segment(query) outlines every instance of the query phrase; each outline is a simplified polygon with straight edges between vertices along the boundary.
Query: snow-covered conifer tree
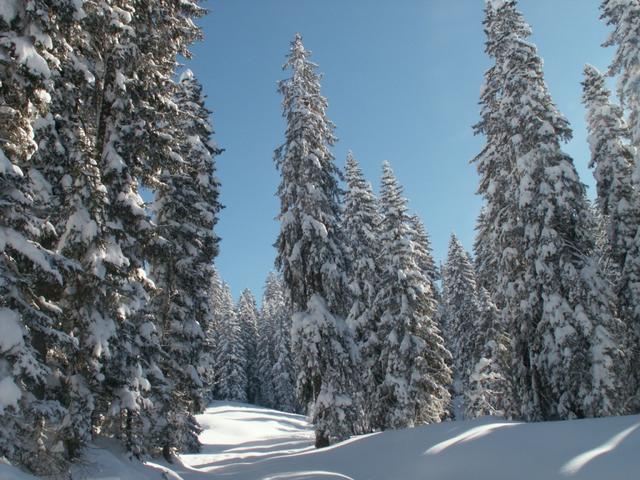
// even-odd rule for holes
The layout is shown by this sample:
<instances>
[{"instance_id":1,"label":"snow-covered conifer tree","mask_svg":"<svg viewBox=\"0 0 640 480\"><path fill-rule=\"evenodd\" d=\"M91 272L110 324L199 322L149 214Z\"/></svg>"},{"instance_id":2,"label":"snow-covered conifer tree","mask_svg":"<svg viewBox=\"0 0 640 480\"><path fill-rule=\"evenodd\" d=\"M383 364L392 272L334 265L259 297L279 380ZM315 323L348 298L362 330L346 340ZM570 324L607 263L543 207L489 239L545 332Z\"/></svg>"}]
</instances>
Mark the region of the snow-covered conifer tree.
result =
<instances>
[{"instance_id":1,"label":"snow-covered conifer tree","mask_svg":"<svg viewBox=\"0 0 640 480\"><path fill-rule=\"evenodd\" d=\"M410 219L407 211L406 200L389 164L385 162L381 184L380 207L382 222L380 231L381 265L381 280L374 306L380 313L379 333L380 347L379 365L381 382L377 387L372 422L374 428L406 428L425 422L438 422L443 416L449 400L448 386L452 378L447 363L449 354L445 347L435 317L436 309L435 300L427 278L420 269L414 252Z\"/></svg>"},{"instance_id":2,"label":"snow-covered conifer tree","mask_svg":"<svg viewBox=\"0 0 640 480\"><path fill-rule=\"evenodd\" d=\"M284 144L275 151L275 162L282 176L278 190L281 206L280 214L281 228L276 244L278 252L276 264L282 273L288 299L294 312L292 332L292 346L299 371L297 381L299 401L308 408L316 430L316 446L327 446L333 439L342 439L351 434L353 402L349 394L352 380L352 368L350 338L344 320L346 305L344 242L339 229L339 172L330 149L334 142L333 125L326 116L327 100L320 94L320 78L303 45L301 36L296 34L284 68L291 70L291 77L280 82L279 90L283 97L283 115L287 124Z\"/></svg>"},{"instance_id":3,"label":"snow-covered conifer tree","mask_svg":"<svg viewBox=\"0 0 640 480\"><path fill-rule=\"evenodd\" d=\"M448 256L443 268L443 290L442 307L445 338L453 358L453 372L454 378L453 389L455 397L453 407L457 416L461 413L463 397L469 387L468 381L476 362L473 356L473 345L475 341L479 324L479 314L475 272L468 254L464 249L456 235L452 234L449 245Z\"/></svg>"},{"instance_id":4,"label":"snow-covered conifer tree","mask_svg":"<svg viewBox=\"0 0 640 480\"><path fill-rule=\"evenodd\" d=\"M168 421L164 427L164 452L167 457L174 451L188 451L198 447L196 432L192 430L195 423L190 416L203 410L205 386L201 377L205 330L212 319L211 303L213 267L212 263L218 251L218 240L213 230L221 206L218 201L219 183L215 176L214 156L219 152L211 140L212 130L201 87L191 71L187 70L180 78L175 98L177 109L175 120L175 142L159 176L154 207L157 230L160 240L151 260L151 272L156 288L153 303L153 312L160 328L161 344L166 356L162 367L165 379L171 382L171 394L164 411Z\"/></svg>"},{"instance_id":5,"label":"snow-covered conifer tree","mask_svg":"<svg viewBox=\"0 0 640 480\"><path fill-rule=\"evenodd\" d=\"M362 411L363 428L367 431L367 417L372 405L368 404L374 397L379 379L375 378L376 365L379 355L379 341L377 335L377 316L374 310L374 302L377 291L380 272L378 267L379 247L378 229L380 222L377 203L370 184L366 182L361 169L353 154L349 152L347 156L345 174L347 189L344 198L342 228L346 241L346 252L349 259L349 267L347 276L348 286L351 293L351 307L346 321L353 333L359 355L357 366L360 372L358 393L363 397L359 400Z\"/></svg>"},{"instance_id":6,"label":"snow-covered conifer tree","mask_svg":"<svg viewBox=\"0 0 640 480\"><path fill-rule=\"evenodd\" d=\"M273 365L275 364L274 345L275 332L271 314L265 314L264 307L260 310L257 323L257 333L256 372L256 376L259 380L256 386L256 398L254 403L272 408L276 408L275 404L274 385L272 374Z\"/></svg>"},{"instance_id":7,"label":"snow-covered conifer tree","mask_svg":"<svg viewBox=\"0 0 640 480\"><path fill-rule=\"evenodd\" d=\"M216 397L220 399L231 400L243 402L247 401L246 353L244 349L244 340L242 327L237 317L231 292L229 287L225 282L221 294L220 329L218 333L216 359Z\"/></svg>"},{"instance_id":8,"label":"snow-covered conifer tree","mask_svg":"<svg viewBox=\"0 0 640 480\"><path fill-rule=\"evenodd\" d=\"M438 282L441 277L433 257L433 252L431 244L431 239L422 221L418 215L412 215L410 219L414 245L415 254L417 257L417 262L421 271L428 279L436 300L440 300L440 294L438 286Z\"/></svg>"},{"instance_id":9,"label":"snow-covered conifer tree","mask_svg":"<svg viewBox=\"0 0 640 480\"><path fill-rule=\"evenodd\" d=\"M505 286L498 282L508 278L507 272L517 264L515 247L522 237L521 224L512 207L517 201L517 182L513 174L514 165L508 142L505 138L504 118L499 115L500 101L502 94L504 71L509 53L502 39L507 35L515 35L526 36L529 28L514 19L519 13L511 9L501 9L500 16L495 11L502 3L487 1L485 10L484 29L486 37L485 53L496 62L485 72L485 81L481 91L480 103L481 107L481 119L474 127L474 134L485 136L485 147L474 159L480 179L478 191L484 198L484 204L476 225L477 235L474 248L477 277L478 282L490 292L493 300L499 308L503 306Z\"/></svg>"},{"instance_id":10,"label":"snow-covered conifer tree","mask_svg":"<svg viewBox=\"0 0 640 480\"><path fill-rule=\"evenodd\" d=\"M217 383L217 364L218 342L220 333L222 329L223 312L224 308L223 282L217 268L213 265L212 272L210 290L210 310L212 315L210 320L204 329L205 337L203 354L201 358L201 363L202 371L201 376L206 387L203 393L203 399L206 405L213 399L217 397L216 393Z\"/></svg>"},{"instance_id":11,"label":"snow-covered conifer tree","mask_svg":"<svg viewBox=\"0 0 640 480\"><path fill-rule=\"evenodd\" d=\"M257 354L258 346L258 318L259 316L254 295L249 289L244 289L241 294L238 302L236 306L236 318L242 333L242 347L245 353L245 359L244 364L246 369L245 374L247 381L247 392L246 396L249 403L255 403L259 396L260 384L261 380L258 375L258 358Z\"/></svg>"},{"instance_id":12,"label":"snow-covered conifer tree","mask_svg":"<svg viewBox=\"0 0 640 480\"><path fill-rule=\"evenodd\" d=\"M478 308L469 355L470 361L470 375L465 379L464 402L464 418L473 418L487 415L496 416L502 416L513 408L511 404L511 396L508 372L510 361L510 340L503 328L499 312L486 289L479 287L477 294Z\"/></svg>"},{"instance_id":13,"label":"snow-covered conifer tree","mask_svg":"<svg viewBox=\"0 0 640 480\"><path fill-rule=\"evenodd\" d=\"M622 106L629 114L629 126L632 144L636 147L635 156L636 177L635 181L640 182L640 173L638 165L638 159L640 143L640 94L637 87L637 72L640 67L640 46L637 41L640 36L640 3L636 0L603 0L601 7L601 18L613 29L603 46L612 46L616 48L613 60L608 73L612 75L619 75L617 89Z\"/></svg>"},{"instance_id":14,"label":"snow-covered conifer tree","mask_svg":"<svg viewBox=\"0 0 640 480\"><path fill-rule=\"evenodd\" d=\"M4 2L0 11L0 336L0 455L39 473L58 473L65 469L64 421L68 416L68 411L59 401L59 388L64 366L64 352L73 347L73 341L61 326L62 312L57 304L63 287L67 262L47 248L55 238L55 230L47 218L52 207L50 173L41 171L34 157L38 147L34 137L34 127L38 117L46 117L53 89L52 77L67 54L63 35L76 24L74 16L80 6L64 0L50 2L34 0L30 2L18 1Z\"/></svg>"},{"instance_id":15,"label":"snow-covered conifer tree","mask_svg":"<svg viewBox=\"0 0 640 480\"><path fill-rule=\"evenodd\" d=\"M590 215L583 186L580 182L571 159L561 151L560 143L572 136L568 123L553 104L543 77L541 60L534 45L529 42L530 28L517 10L515 1L508 0L487 8L488 40L488 51L496 60L495 74L489 86L497 92L484 102L492 113L479 130L487 134L488 142L483 159L488 151L500 154L502 163L514 179L511 183L505 182L510 216L505 219L510 231L519 230L522 236L517 242L514 237L499 246L503 249L498 284L505 298L502 313L509 322L514 345L513 370L520 409L517 414L528 419L546 419L609 415L621 411L620 369L622 364L619 346L622 324L614 315L612 292L592 257L594 243L590 233ZM488 162L485 167L497 165Z\"/></svg>"},{"instance_id":16,"label":"snow-covered conifer tree","mask_svg":"<svg viewBox=\"0 0 640 480\"><path fill-rule=\"evenodd\" d=\"M589 142L592 154L590 166L594 169L598 195L597 204L608 240L606 253L611 259L605 264L615 272L615 277L619 311L631 334L628 348L631 371L636 372L638 346L640 342L640 239L637 235L640 218L640 206L637 189L632 179L634 166L634 148L629 143L630 132L624 120L622 109L610 101L610 93L605 84L604 76L594 67L587 65L585 71L583 101L587 109L587 120L589 135ZM632 386L631 395L637 396L638 375L633 375L637 385Z\"/></svg>"},{"instance_id":17,"label":"snow-covered conifer tree","mask_svg":"<svg viewBox=\"0 0 640 480\"><path fill-rule=\"evenodd\" d=\"M476 275L469 256L455 235L451 236L447 260L443 268L443 287L442 312L446 338L453 357L454 377L453 389L455 396L453 404L454 413L460 418L472 418L484 415L503 415L507 406L510 406L510 393L508 379L506 372L509 366L509 338L502 326L500 315L487 290L477 286Z\"/></svg>"},{"instance_id":18,"label":"snow-covered conifer tree","mask_svg":"<svg viewBox=\"0 0 640 480\"><path fill-rule=\"evenodd\" d=\"M54 0L10 1L0 9L0 93L3 119L0 134L5 176L20 180L19 188L2 187L13 199L12 210L26 201L51 223L39 218L21 222L21 228L29 233L30 253L24 257L45 266L56 257L35 243L39 236L46 246L72 260L73 270L61 289L58 273L51 265L44 277L36 268L21 280L38 278L37 300L25 302L37 309L42 326L58 315L55 327L27 329L25 338L36 335L38 353L56 377L37 397L44 399L54 392L70 412L65 421L54 420L65 432L47 431L47 441L36 440L50 425L42 416L23 438L51 459L64 453L73 458L96 430L117 435L134 454L159 447L145 440L155 419L148 397L167 387L156 364L161 350L155 320L146 307L151 284L145 274L146 248L155 232L137 190L142 183L154 186L160 155L174 140L166 132L176 126L166 120L173 117L173 79L178 54L188 57L187 45L200 35L191 18L204 13L195 2L157 1L142 6L128 0L106 2ZM38 461L40 454L29 454L29 461L50 472L50 463ZM49 442L57 442L62 434L65 448L56 445L56 454L49 451ZM55 407L40 407L40 412L54 417ZM0 242L7 253L13 248L11 242ZM61 348L66 333L74 339ZM51 302L54 295L62 312Z\"/></svg>"},{"instance_id":19,"label":"snow-covered conifer tree","mask_svg":"<svg viewBox=\"0 0 640 480\"><path fill-rule=\"evenodd\" d=\"M204 12L193 2L176 2L169 0L148 3L142 7L129 0L110 2L84 2L88 35L80 37L76 51L86 59L94 84L86 104L93 109L85 120L91 134L91 153L99 168L106 195L105 230L101 237L107 274L111 275L109 313L102 321L100 342L109 349L103 349L103 374L93 416L102 432L120 437L131 452L140 453L148 449L143 440L158 415L151 414L151 403L147 397L154 392L157 366L148 352L160 352L159 336L149 334L158 330L154 317L149 314L149 293L153 288L145 273L146 256L156 233L139 192L140 185L156 188L162 161L171 153L175 129L174 75L178 54L188 57L187 46L200 35L192 19ZM153 407L159 407L160 398L155 397ZM92 340L90 336L86 342L89 349Z\"/></svg>"},{"instance_id":20,"label":"snow-covered conifer tree","mask_svg":"<svg viewBox=\"0 0 640 480\"><path fill-rule=\"evenodd\" d=\"M584 72L585 78L583 82L583 101L587 109L587 122L589 133L589 142L592 154L590 165L594 170L598 195L597 204L602 214L607 220L607 231L614 263L620 268L624 266L628 253L633 247L640 215L634 187L632 182L633 164L633 148L628 144L629 132L623 117L622 109L610 101L610 93L605 84L605 78L594 66L586 65Z\"/></svg>"},{"instance_id":21,"label":"snow-covered conifer tree","mask_svg":"<svg viewBox=\"0 0 640 480\"><path fill-rule=\"evenodd\" d=\"M270 399L266 404L282 411L294 412L298 410L295 395L295 382L296 376L293 366L290 337L291 333L291 312L286 303L284 287L279 277L271 272L267 279L262 302L261 317L263 328L260 332L260 348L264 349L263 345L268 344L270 350L269 354L270 360L261 367L261 378L264 384L263 391L263 399ZM270 333L270 338L264 338L266 333Z\"/></svg>"}]
</instances>

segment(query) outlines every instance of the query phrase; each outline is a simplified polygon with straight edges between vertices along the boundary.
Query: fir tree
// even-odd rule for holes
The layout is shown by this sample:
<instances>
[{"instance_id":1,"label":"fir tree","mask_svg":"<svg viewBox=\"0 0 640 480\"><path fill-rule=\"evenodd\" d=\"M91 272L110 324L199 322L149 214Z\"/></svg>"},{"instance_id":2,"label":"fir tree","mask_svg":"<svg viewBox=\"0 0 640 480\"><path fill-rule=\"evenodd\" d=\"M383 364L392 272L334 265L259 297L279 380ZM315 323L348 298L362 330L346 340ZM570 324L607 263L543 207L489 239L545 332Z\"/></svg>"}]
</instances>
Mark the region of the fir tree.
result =
<instances>
[{"instance_id":1,"label":"fir tree","mask_svg":"<svg viewBox=\"0 0 640 480\"><path fill-rule=\"evenodd\" d=\"M379 247L378 229L380 221L376 200L370 184L365 181L362 171L354 155L350 151L347 156L345 176L348 187L344 198L344 213L342 219L342 230L346 239L346 255L350 260L347 278L349 289L351 293L351 306L347 319L347 323L352 331L359 355L360 384L359 393L362 397L359 401L363 410L361 414L364 430L368 430L366 412L370 412L372 405L368 404L373 398L379 380L375 374L375 365L379 355L379 341L377 335L377 316L374 310L374 302L377 291L380 272L378 267Z\"/></svg>"},{"instance_id":2,"label":"fir tree","mask_svg":"<svg viewBox=\"0 0 640 480\"><path fill-rule=\"evenodd\" d=\"M230 289L227 284L223 284L221 295L222 299L220 314L220 329L218 336L216 359L216 369L217 375L216 396L220 399L247 402L246 352L244 350L243 331L236 314Z\"/></svg>"},{"instance_id":3,"label":"fir tree","mask_svg":"<svg viewBox=\"0 0 640 480\"><path fill-rule=\"evenodd\" d=\"M640 35L640 3L636 0L603 0L601 7L601 17L606 24L612 26L612 31L603 45L607 47L612 46L616 48L613 60L609 70L609 75L619 75L618 84L618 94L623 108L628 111L629 119L629 127L632 143L636 148L636 179L636 184L640 179L638 168L638 147L640 147L640 94L637 87L637 73L640 63L640 48L638 44L638 39Z\"/></svg>"},{"instance_id":4,"label":"fir tree","mask_svg":"<svg viewBox=\"0 0 640 480\"><path fill-rule=\"evenodd\" d=\"M464 418L473 418L487 415L496 416L502 416L513 408L511 404L511 394L508 374L510 361L510 340L502 325L499 311L491 299L487 290L480 287L477 294L478 308L469 355L470 374L466 379L466 385L464 393Z\"/></svg>"},{"instance_id":5,"label":"fir tree","mask_svg":"<svg viewBox=\"0 0 640 480\"><path fill-rule=\"evenodd\" d=\"M418 215L412 215L410 219L413 236L412 240L414 243L415 254L417 257L417 262L420 269L429 281L429 283L434 294L434 298L438 301L440 300L440 295L438 283L441 278L440 274L434 260L430 237L422 221Z\"/></svg>"},{"instance_id":6,"label":"fir tree","mask_svg":"<svg viewBox=\"0 0 640 480\"><path fill-rule=\"evenodd\" d=\"M244 359L247 392L246 396L248 403L255 403L258 398L260 388L259 384L261 380L258 375L258 360L257 356L258 342L258 312L255 299L252 293L249 289L244 289L241 294L238 302L236 306L236 319L240 326L242 339L242 347L245 354L245 361Z\"/></svg>"},{"instance_id":7,"label":"fir tree","mask_svg":"<svg viewBox=\"0 0 640 480\"><path fill-rule=\"evenodd\" d=\"M108 290L111 297L109 318L116 326L106 338L109 344L103 370L105 377L101 382L93 418L99 419L100 431L120 437L128 450L138 454L158 446L145 444L144 439L157 418L151 408L150 395L162 387L151 382L158 379L156 360L147 352L161 352L160 336L148 334L150 330L158 330L155 320L149 313L149 294L153 289L146 276L144 267L149 248L155 241L156 232L139 194L140 185L157 188L157 173L163 171L160 163L171 154L175 125L171 120L175 117L173 80L178 54L188 58L187 46L200 35L192 19L204 13L195 3L166 0L138 5L128 0L119 0L109 4L97 2L85 2L86 24L90 34L82 38L78 50L86 59L95 85L85 105L92 105L92 115L86 122L92 134L92 154L100 170L107 198L106 229L102 237L108 253L108 271L113 282ZM161 399L154 397L156 409Z\"/></svg>"},{"instance_id":8,"label":"fir tree","mask_svg":"<svg viewBox=\"0 0 640 480\"><path fill-rule=\"evenodd\" d=\"M222 330L222 324L224 316L224 308L225 300L223 282L216 267L213 265L210 287L210 310L212 315L210 320L204 329L205 336L203 356L201 358L201 363L203 371L201 375L206 386L203 396L205 404L218 397L217 393L217 382L218 380L217 369L219 345L219 337Z\"/></svg>"},{"instance_id":9,"label":"fir tree","mask_svg":"<svg viewBox=\"0 0 640 480\"><path fill-rule=\"evenodd\" d=\"M299 372L297 380L299 401L308 407L316 430L316 446L327 446L332 439L345 439L351 432L353 402L349 395L352 372L351 350L349 336L343 318L346 313L344 244L339 229L339 173L330 150L335 141L332 124L326 116L327 100L320 94L320 78L303 45L301 35L296 35L284 67L291 70L291 77L280 82L279 90L283 97L283 115L287 123L285 143L275 151L275 163L281 174L281 182L278 189L281 205L280 216L281 226L276 245L278 252L276 264L282 273L288 300L294 310L292 344Z\"/></svg>"},{"instance_id":10,"label":"fir tree","mask_svg":"<svg viewBox=\"0 0 640 480\"><path fill-rule=\"evenodd\" d=\"M592 154L590 165L594 170L594 176L596 180L598 197L597 204L607 224L606 231L611 247L612 260L618 268L624 267L628 252L634 248L634 243L639 217L636 193L632 183L633 161L633 149L628 144L629 134L621 108L610 102L610 93L605 84L604 76L594 67L587 65L584 70L585 78L583 82L583 101L587 109L587 120L589 132L589 142Z\"/></svg>"},{"instance_id":11,"label":"fir tree","mask_svg":"<svg viewBox=\"0 0 640 480\"><path fill-rule=\"evenodd\" d=\"M52 78L68 51L64 43L64 34L75 25L74 14L79 6L62 0L52 1L12 2L0 9L0 316L2 333L0 344L0 389L3 393L0 409L0 455L39 473L59 473L65 469L65 454L63 420L68 417L68 410L61 404L55 386L62 373L64 352L74 348L73 340L64 332L58 303L68 263L45 246L55 238L55 230L47 218L53 206L49 173L40 170L34 156L37 150L34 129L38 117L45 117L51 101Z\"/></svg>"},{"instance_id":12,"label":"fir tree","mask_svg":"<svg viewBox=\"0 0 640 480\"><path fill-rule=\"evenodd\" d=\"M267 290L271 288L270 285L273 280L273 273L272 271L266 281L265 290L262 299L262 307L258 316L257 331L256 375L259 380L257 386L257 397L255 403L272 408L276 408L275 404L274 383L272 376L272 370L275 363L275 328L272 307L269 305L265 311L265 302L267 295Z\"/></svg>"},{"instance_id":13,"label":"fir tree","mask_svg":"<svg viewBox=\"0 0 640 480\"><path fill-rule=\"evenodd\" d=\"M501 31L502 35L488 37L496 63L496 95L492 97L491 121L485 123L490 143L487 148L504 155L501 162L507 162L513 178L510 184L505 176L506 192L518 192L510 200L511 218L505 221L522 233L522 239L516 242L513 238L506 245L511 264L499 272L498 286L504 292L505 300L502 312L510 324L514 347L513 357L520 416L529 419L570 418L613 414L621 411L620 382L621 354L619 348L621 325L614 315L612 293L592 257L595 243L590 235L590 217L583 186L579 181L572 160L561 151L560 143L571 137L569 125L553 104L543 79L542 62L534 45L527 41L530 29L517 10L515 1L506 1L495 7L487 6L488 32Z\"/></svg>"},{"instance_id":14,"label":"fir tree","mask_svg":"<svg viewBox=\"0 0 640 480\"><path fill-rule=\"evenodd\" d=\"M504 119L500 114L504 72L509 60L509 51L502 39L508 35L518 35L524 37L528 34L528 26L517 20L518 13L513 9L501 8L499 15L496 11L497 5L487 0L485 11L484 28L486 38L485 53L496 62L486 71L480 99L481 111L481 120L474 127L474 134L484 136L486 140L485 147L474 159L480 179L478 193L483 196L484 204L476 225L477 235L474 246L479 284L488 290L497 306L501 309L505 301L503 297L507 287L499 282L509 277L508 272L517 267L518 260L516 246L522 237L521 224L512 207L517 203L517 183L514 179L514 165L508 137L506 137Z\"/></svg>"},{"instance_id":15,"label":"fir tree","mask_svg":"<svg viewBox=\"0 0 640 480\"><path fill-rule=\"evenodd\" d=\"M264 376L260 377L269 380L268 386L271 401L270 406L279 410L290 412L298 412L298 404L295 397L295 383L296 375L294 369L291 348L291 313L285 299L284 287L280 278L271 273L267 279L262 304L261 318L264 323L268 325L272 336L268 338L261 338L260 345L269 343L271 357L270 364L263 367Z\"/></svg>"},{"instance_id":16,"label":"fir tree","mask_svg":"<svg viewBox=\"0 0 640 480\"><path fill-rule=\"evenodd\" d=\"M53 87L50 112L38 120L35 131L39 147L35 160L47 171L46 176L51 179L52 202L49 217L59 235L51 241L51 246L67 258L77 262L80 268L67 278L59 303L64 313L64 329L79 341L66 352L67 361L64 370L62 397L69 409L70 419L65 432L65 445L69 456L73 459L79 455L81 447L91 440L96 397L103 379L102 368L103 355L109 355L108 340L115 330L112 314L112 277L107 270L109 242L106 236L106 211L108 202L98 163L93 156L91 130L86 126L93 113L87 102L94 86L94 78L86 59L77 50L61 59L60 70L52 76ZM68 35L68 42L74 49L80 47L76 40L82 37L83 29L78 24Z\"/></svg>"},{"instance_id":17,"label":"fir tree","mask_svg":"<svg viewBox=\"0 0 640 480\"><path fill-rule=\"evenodd\" d=\"M640 205L636 187L632 180L634 164L634 148L628 144L630 133L624 120L622 109L610 101L610 91L606 88L603 75L592 66L585 66L585 73L583 101L587 109L587 119L590 145L592 154L590 166L594 168L598 197L597 201L598 213L597 218L606 235L604 264L605 268L613 272L613 279L616 285L619 311L631 334L628 343L628 357L635 384L630 386L632 399L630 409L637 410L640 399L638 392L639 379L634 367L638 362L640 338L640 238L637 234L640 217Z\"/></svg>"},{"instance_id":18,"label":"fir tree","mask_svg":"<svg viewBox=\"0 0 640 480\"><path fill-rule=\"evenodd\" d=\"M379 361L381 383L377 386L373 426L380 429L410 427L423 422L438 422L444 415L449 399L447 388L450 381L450 371L446 363L449 356L435 320L436 305L428 279L420 270L411 239L414 234L411 229L405 199L389 164L384 163L380 199L382 221L380 233L381 259L381 282L374 306L380 311L379 336L381 340Z\"/></svg>"},{"instance_id":19,"label":"fir tree","mask_svg":"<svg viewBox=\"0 0 640 480\"><path fill-rule=\"evenodd\" d=\"M454 411L457 416L466 405L461 405L464 395L469 389L469 380L476 363L473 354L473 343L478 335L479 313L475 273L470 258L455 235L451 235L447 260L443 268L443 323L448 346L453 358L453 372L454 376L453 391L455 396L454 401Z\"/></svg>"},{"instance_id":20,"label":"fir tree","mask_svg":"<svg viewBox=\"0 0 640 480\"><path fill-rule=\"evenodd\" d=\"M164 414L170 419L164 427L164 453L167 458L175 451L192 451L198 449L197 430L193 430L196 421L190 416L204 409L202 370L202 360L205 341L205 330L212 319L210 300L212 275L212 262L218 251L218 240L213 231L220 208L218 201L219 184L215 176L214 156L219 152L211 140L212 130L201 87L190 70L188 70L181 75L176 95L176 140L173 155L169 156L160 175L154 207L157 232L161 239L151 261L151 270L157 290L154 300L153 311L160 327L162 348L167 355L163 367L164 377L171 382L171 390Z\"/></svg>"}]
</instances>

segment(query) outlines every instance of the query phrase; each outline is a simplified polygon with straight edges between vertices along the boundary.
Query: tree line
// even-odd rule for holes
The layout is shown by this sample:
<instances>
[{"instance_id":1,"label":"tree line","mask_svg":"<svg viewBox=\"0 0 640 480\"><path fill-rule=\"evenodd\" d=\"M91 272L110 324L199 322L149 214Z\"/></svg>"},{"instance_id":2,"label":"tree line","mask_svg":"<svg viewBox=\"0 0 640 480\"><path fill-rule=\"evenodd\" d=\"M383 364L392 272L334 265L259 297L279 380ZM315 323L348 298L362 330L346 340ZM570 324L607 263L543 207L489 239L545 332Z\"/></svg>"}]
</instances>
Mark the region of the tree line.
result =
<instances>
[{"instance_id":1,"label":"tree line","mask_svg":"<svg viewBox=\"0 0 640 480\"><path fill-rule=\"evenodd\" d=\"M342 174L332 154L334 124L326 116L327 101L320 93L320 76L299 35L293 40L285 67L292 75L279 85L286 124L285 141L274 154L282 179L277 193L281 202L277 261L293 313L292 349L298 373L297 397L314 422L318 447L354 434L456 418L495 414L532 421L614 415L638 411L638 284L639 143L637 73L640 1L603 1L600 16L613 30L605 45L618 48L607 75L618 76L620 106L613 104L602 73L586 65L583 91L598 198L592 206L571 159L561 148L571 137L570 125L554 104L543 77L541 56L529 39L531 30L513 0L488 0L485 7L486 54L492 59L480 97L481 116L473 131L485 138L485 146L473 161L480 176L479 193L483 198L472 259L453 235L447 260L442 270L442 292L438 291L438 273L431 255L429 237L419 219L408 213L406 200L389 164L384 163L379 198L375 197L351 153L345 167L346 192L341 187Z\"/></svg>"},{"instance_id":2,"label":"tree line","mask_svg":"<svg viewBox=\"0 0 640 480\"><path fill-rule=\"evenodd\" d=\"M76 1L68 0L5 0L0 8L0 367L0 455L38 474L64 472L96 434L116 437L131 455L164 454L197 449L199 428L194 417L207 403L212 366L207 357L212 309L212 262L218 251L218 239L213 230L221 207L214 159L221 151L212 140L212 126L200 84L189 70L177 77L178 56L189 58L188 46L203 35L194 21L206 12L193 0L148 0ZM154 200L143 202L141 190L146 189Z\"/></svg>"}]
</instances>

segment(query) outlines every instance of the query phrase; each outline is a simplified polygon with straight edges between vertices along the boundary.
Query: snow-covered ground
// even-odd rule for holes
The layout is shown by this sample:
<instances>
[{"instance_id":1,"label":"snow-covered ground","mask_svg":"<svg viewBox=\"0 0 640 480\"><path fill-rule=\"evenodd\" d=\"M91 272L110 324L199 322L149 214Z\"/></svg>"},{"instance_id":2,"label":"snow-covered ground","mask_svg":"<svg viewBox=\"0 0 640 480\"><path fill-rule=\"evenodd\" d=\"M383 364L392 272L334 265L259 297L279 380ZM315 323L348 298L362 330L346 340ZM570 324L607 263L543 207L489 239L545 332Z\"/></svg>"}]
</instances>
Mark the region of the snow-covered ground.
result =
<instances>
[{"instance_id":1,"label":"snow-covered ground","mask_svg":"<svg viewBox=\"0 0 640 480\"><path fill-rule=\"evenodd\" d=\"M522 480L580 479L585 480L633 480L640 477L640 416L530 424L515 423L492 418L424 426L409 430L391 431L355 438L323 450L314 450L312 431L304 417L243 404L225 402L214 404L198 419L204 430L201 436L203 448L199 455L182 455L180 464L149 463L145 466L128 461L113 442L103 441L90 448L84 463L74 469L73 479L114 480L207 479L248 480ZM26 480L33 477L13 475L14 470L0 463L0 479Z\"/></svg>"}]
</instances>

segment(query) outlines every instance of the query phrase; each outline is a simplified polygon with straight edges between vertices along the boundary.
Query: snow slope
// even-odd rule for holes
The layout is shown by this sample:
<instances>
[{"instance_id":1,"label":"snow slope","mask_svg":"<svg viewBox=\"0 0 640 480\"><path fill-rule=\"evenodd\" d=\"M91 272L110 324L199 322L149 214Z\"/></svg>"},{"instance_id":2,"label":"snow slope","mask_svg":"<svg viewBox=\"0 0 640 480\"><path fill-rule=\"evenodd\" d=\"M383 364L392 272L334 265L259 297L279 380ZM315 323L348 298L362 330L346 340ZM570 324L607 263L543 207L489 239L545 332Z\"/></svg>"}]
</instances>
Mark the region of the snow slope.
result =
<instances>
[{"instance_id":1,"label":"snow slope","mask_svg":"<svg viewBox=\"0 0 640 480\"><path fill-rule=\"evenodd\" d=\"M429 425L408 430L390 431L356 438L322 450L314 450L312 430L303 417L239 403L215 403L198 419L204 430L201 436L203 451L196 455L182 455L180 464L149 463L145 466L128 461L114 443L104 441L91 448L83 465L74 470L73 479L112 480L159 480L163 478L189 480L211 479L240 480L542 480L566 479L587 480L632 480L640 477L640 416L527 424L508 422L493 418ZM12 477L0 466L0 480L29 477Z\"/></svg>"}]
</instances>

